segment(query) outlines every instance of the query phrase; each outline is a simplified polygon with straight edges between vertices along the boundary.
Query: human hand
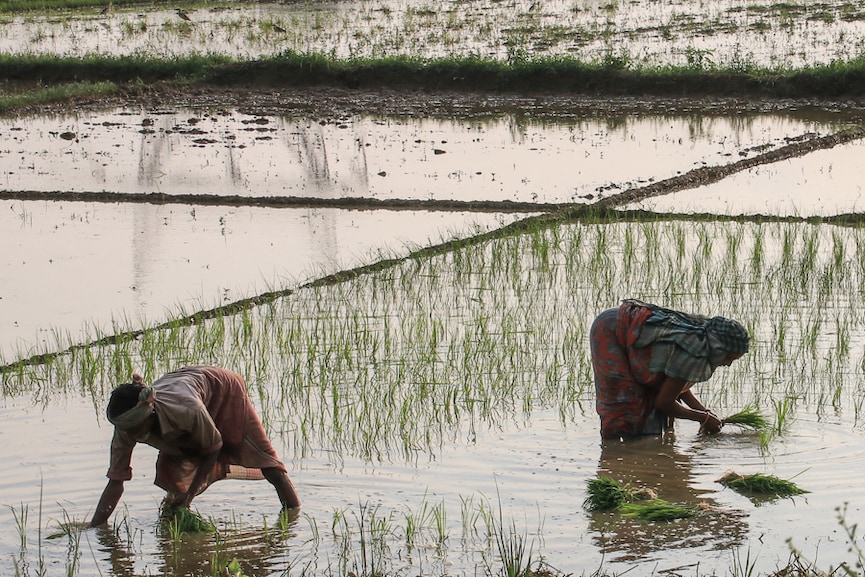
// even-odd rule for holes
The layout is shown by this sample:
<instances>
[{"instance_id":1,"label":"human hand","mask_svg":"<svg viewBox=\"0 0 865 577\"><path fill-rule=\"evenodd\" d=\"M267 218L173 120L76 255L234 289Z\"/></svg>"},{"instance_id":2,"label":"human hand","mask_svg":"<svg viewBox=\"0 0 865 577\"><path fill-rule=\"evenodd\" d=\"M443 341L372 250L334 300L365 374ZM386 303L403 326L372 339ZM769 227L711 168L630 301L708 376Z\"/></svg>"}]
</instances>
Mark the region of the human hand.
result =
<instances>
[{"instance_id":1,"label":"human hand","mask_svg":"<svg viewBox=\"0 0 865 577\"><path fill-rule=\"evenodd\" d=\"M706 411L704 416L701 422L700 431L705 433L714 434L719 432L723 426L723 421L711 411Z\"/></svg>"},{"instance_id":2,"label":"human hand","mask_svg":"<svg viewBox=\"0 0 865 577\"><path fill-rule=\"evenodd\" d=\"M163 507L168 511L174 511L183 508L189 508L190 500L187 493L183 493L179 494L167 495L163 503Z\"/></svg>"}]
</instances>

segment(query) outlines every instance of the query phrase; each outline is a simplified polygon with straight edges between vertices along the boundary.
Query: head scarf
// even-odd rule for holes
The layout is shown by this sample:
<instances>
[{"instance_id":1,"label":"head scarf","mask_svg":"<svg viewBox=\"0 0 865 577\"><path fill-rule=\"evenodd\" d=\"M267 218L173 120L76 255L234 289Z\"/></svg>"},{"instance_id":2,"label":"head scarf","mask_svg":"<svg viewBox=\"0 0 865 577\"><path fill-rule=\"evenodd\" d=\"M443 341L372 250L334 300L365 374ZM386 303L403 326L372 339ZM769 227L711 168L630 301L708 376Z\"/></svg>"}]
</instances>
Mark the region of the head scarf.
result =
<instances>
[{"instance_id":1,"label":"head scarf","mask_svg":"<svg viewBox=\"0 0 865 577\"><path fill-rule=\"evenodd\" d=\"M633 346L652 348L650 370L689 382L699 382L707 380L730 352L736 354L747 352L750 339L746 329L738 322L721 317L710 318L699 315L693 315L634 300L627 300L628 305L647 307L652 313L644 322Z\"/></svg>"},{"instance_id":2,"label":"head scarf","mask_svg":"<svg viewBox=\"0 0 865 577\"><path fill-rule=\"evenodd\" d=\"M737 321L717 316L706 322L706 330L710 339L716 341L718 347L728 353L743 354L748 352L750 338L746 329Z\"/></svg>"},{"instance_id":3,"label":"head scarf","mask_svg":"<svg viewBox=\"0 0 865 577\"><path fill-rule=\"evenodd\" d=\"M138 396L138 403L132 408L124 412L119 415L113 416L106 410L106 415L109 421L114 425L122 429L126 429L133 428L144 423L147 418L153 413L153 407L154 393L152 387L142 385L142 388ZM133 384L142 384L141 378L134 374L133 379ZM138 377L137 381L135 377Z\"/></svg>"}]
</instances>

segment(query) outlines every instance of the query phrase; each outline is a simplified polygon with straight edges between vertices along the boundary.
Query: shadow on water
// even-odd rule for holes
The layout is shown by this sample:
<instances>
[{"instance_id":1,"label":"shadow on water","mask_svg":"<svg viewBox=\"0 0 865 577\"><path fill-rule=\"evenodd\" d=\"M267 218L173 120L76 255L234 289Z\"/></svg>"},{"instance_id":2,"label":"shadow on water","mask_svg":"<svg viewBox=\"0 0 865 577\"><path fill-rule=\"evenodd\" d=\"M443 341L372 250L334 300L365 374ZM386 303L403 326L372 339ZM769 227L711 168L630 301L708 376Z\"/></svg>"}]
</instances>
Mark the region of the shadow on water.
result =
<instances>
[{"instance_id":1,"label":"shadow on water","mask_svg":"<svg viewBox=\"0 0 865 577\"><path fill-rule=\"evenodd\" d=\"M718 550L735 548L747 539L748 527L744 513L719 508L717 504L693 487L692 456L677 443L673 432L661 436L632 439L625 441L614 440L602 442L597 475L610 477L623 484L653 489L661 499L685 506L698 506L702 509L693 517L670 521L649 522L636 518L628 518L617 512L599 512L590 514L589 527L598 549L613 562L650 561L657 558L658 552L680 548Z\"/></svg>"}]
</instances>

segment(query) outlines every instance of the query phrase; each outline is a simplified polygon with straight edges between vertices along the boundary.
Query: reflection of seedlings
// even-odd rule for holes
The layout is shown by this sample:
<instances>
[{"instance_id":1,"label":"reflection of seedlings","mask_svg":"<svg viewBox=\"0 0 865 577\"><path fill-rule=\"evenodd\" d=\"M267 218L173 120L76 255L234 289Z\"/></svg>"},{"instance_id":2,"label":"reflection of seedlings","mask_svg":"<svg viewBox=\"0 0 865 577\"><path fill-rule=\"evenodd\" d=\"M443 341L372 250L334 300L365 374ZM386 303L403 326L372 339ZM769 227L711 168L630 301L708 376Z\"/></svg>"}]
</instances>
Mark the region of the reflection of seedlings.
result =
<instances>
[{"instance_id":1,"label":"reflection of seedlings","mask_svg":"<svg viewBox=\"0 0 865 577\"><path fill-rule=\"evenodd\" d=\"M677 519L688 518L694 516L695 512L693 508L670 503L663 499L656 498L640 503L626 503L619 508L623 516L638 518L647 521L672 521Z\"/></svg>"}]
</instances>

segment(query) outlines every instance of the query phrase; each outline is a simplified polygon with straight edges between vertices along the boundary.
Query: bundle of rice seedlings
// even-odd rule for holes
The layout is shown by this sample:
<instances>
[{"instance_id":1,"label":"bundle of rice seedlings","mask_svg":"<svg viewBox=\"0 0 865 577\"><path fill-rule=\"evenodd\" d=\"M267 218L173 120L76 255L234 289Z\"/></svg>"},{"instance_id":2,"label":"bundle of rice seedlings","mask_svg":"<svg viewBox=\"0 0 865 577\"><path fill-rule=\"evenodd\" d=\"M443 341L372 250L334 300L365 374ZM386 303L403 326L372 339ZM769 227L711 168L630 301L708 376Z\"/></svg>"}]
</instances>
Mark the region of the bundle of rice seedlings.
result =
<instances>
[{"instance_id":1,"label":"bundle of rice seedlings","mask_svg":"<svg viewBox=\"0 0 865 577\"><path fill-rule=\"evenodd\" d=\"M756 430L763 430L768 429L771 425L770 420L753 405L749 405L740 411L728 416L722 420L723 423Z\"/></svg>"},{"instance_id":2,"label":"bundle of rice seedlings","mask_svg":"<svg viewBox=\"0 0 865 577\"><path fill-rule=\"evenodd\" d=\"M178 534L191 533L216 532L216 528L214 524L206 520L197 513L186 508L179 508L174 511L168 522L171 527L172 533Z\"/></svg>"},{"instance_id":3,"label":"bundle of rice seedlings","mask_svg":"<svg viewBox=\"0 0 865 577\"><path fill-rule=\"evenodd\" d=\"M588 496L584 502L584 507L592 511L609 511L614 510L629 502L656 498L655 492L647 488L634 488L628 484L623 484L609 477L602 476L588 481Z\"/></svg>"},{"instance_id":4,"label":"bundle of rice seedlings","mask_svg":"<svg viewBox=\"0 0 865 577\"><path fill-rule=\"evenodd\" d=\"M783 497L803 494L810 492L799 487L791 481L782 479L772 475L757 474L741 475L731 471L724 474L718 481L722 484L738 491L747 493Z\"/></svg>"},{"instance_id":5,"label":"bundle of rice seedlings","mask_svg":"<svg viewBox=\"0 0 865 577\"><path fill-rule=\"evenodd\" d=\"M641 503L626 503L620 507L623 516L634 517L648 521L670 521L678 519L691 517L696 513L693 508L672 504L665 500L659 498L655 498Z\"/></svg>"}]
</instances>

